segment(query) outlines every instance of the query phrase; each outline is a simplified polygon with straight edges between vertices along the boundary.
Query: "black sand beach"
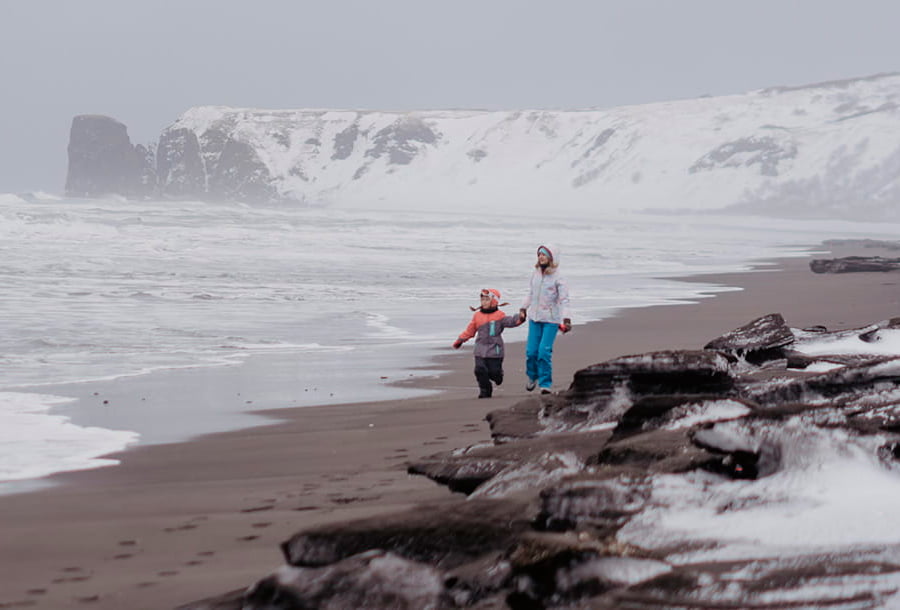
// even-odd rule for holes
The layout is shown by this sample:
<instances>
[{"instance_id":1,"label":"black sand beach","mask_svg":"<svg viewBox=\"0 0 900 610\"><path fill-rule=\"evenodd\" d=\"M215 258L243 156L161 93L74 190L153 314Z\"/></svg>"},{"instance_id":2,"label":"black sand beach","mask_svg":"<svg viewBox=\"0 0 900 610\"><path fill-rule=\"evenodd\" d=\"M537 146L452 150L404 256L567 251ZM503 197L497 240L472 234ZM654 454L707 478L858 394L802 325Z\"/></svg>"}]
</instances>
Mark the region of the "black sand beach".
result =
<instances>
[{"instance_id":1,"label":"black sand beach","mask_svg":"<svg viewBox=\"0 0 900 610\"><path fill-rule=\"evenodd\" d=\"M117 455L120 466L57 475L50 489L0 497L0 608L168 608L249 585L283 564L278 544L308 526L380 513L447 498L450 492L425 478L406 475L406 462L432 453L490 440L484 415L489 411L509 406L526 397L521 343L510 346L506 362L507 380L491 400L477 400L469 353L451 352L446 353L432 367L449 373L414 381L421 388L442 390L427 397L359 404L283 409L270 413L278 423L200 437L188 442L142 447ZM555 344L555 386L564 390L577 369L617 356L661 349L700 348L711 339L765 314L779 312L792 327L853 328L900 314L900 277L892 273L812 274L807 257L768 262L751 272L684 279L743 288L687 304L625 310L609 320L578 326ZM878 251L842 248L815 257L884 254Z\"/></svg>"}]
</instances>

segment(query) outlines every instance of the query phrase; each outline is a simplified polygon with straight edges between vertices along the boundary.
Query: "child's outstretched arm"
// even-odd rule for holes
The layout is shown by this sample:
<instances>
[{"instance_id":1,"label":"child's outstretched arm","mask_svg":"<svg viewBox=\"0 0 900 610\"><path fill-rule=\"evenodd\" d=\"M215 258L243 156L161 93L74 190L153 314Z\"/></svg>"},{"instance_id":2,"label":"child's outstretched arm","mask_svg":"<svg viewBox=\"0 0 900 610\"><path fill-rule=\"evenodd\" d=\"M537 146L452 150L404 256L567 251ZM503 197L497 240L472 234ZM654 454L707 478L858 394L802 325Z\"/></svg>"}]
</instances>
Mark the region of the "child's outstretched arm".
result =
<instances>
[{"instance_id":1,"label":"child's outstretched arm","mask_svg":"<svg viewBox=\"0 0 900 610\"><path fill-rule=\"evenodd\" d=\"M507 316L502 319L501 326L506 327L515 327L521 325L526 320L526 316L521 310L515 314Z\"/></svg>"},{"instance_id":2,"label":"child's outstretched arm","mask_svg":"<svg viewBox=\"0 0 900 610\"><path fill-rule=\"evenodd\" d=\"M464 331L463 331L452 345L453 349L458 349L469 339L475 336L477 330L477 326L476 321L474 315L470 322Z\"/></svg>"}]
</instances>

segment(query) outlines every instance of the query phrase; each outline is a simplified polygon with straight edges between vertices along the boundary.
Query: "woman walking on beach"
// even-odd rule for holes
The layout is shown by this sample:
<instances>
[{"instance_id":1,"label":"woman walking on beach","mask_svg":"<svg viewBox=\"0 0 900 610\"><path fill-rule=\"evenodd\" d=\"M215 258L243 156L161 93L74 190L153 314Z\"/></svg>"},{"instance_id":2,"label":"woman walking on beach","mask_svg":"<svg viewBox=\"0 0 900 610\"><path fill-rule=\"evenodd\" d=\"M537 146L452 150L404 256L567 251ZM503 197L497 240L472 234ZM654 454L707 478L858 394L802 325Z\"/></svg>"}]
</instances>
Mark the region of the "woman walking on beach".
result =
<instances>
[{"instance_id":1,"label":"woman walking on beach","mask_svg":"<svg viewBox=\"0 0 900 610\"><path fill-rule=\"evenodd\" d=\"M522 312L527 314L529 325L528 337L526 347L526 371L528 378L526 389L531 392L538 385L543 393L549 393L552 385L552 359L553 345L558 331L565 333L571 331L571 316L569 308L569 292L567 283L558 270L560 255L558 248L545 243L537 248L537 260L530 282L529 289L521 308Z\"/></svg>"}]
</instances>

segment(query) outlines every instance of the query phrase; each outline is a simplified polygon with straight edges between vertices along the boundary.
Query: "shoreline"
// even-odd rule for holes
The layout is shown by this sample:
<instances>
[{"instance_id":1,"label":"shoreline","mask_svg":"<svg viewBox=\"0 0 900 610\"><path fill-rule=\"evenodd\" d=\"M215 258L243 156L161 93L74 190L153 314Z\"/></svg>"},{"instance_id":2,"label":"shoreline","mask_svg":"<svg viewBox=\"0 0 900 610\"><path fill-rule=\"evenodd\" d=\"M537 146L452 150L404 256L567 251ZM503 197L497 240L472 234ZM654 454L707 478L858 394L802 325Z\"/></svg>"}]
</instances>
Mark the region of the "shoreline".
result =
<instances>
[{"instance_id":1,"label":"shoreline","mask_svg":"<svg viewBox=\"0 0 900 610\"><path fill-rule=\"evenodd\" d=\"M423 397L258 411L275 421L171 444L140 446L112 455L122 461L118 466L62 473L50 477L54 487L0 497L0 535L5 573L0 579L0 607L71 608L172 607L249 585L282 565L278 544L297 531L314 525L393 511L424 502L440 502L456 497L425 478L406 475L404 463L417 457L490 440L484 414L525 399L522 339L511 343L505 363L507 381L490 400L476 400L470 353L437 353L419 371L448 371L438 376L421 375L396 385L440 392ZM814 275L807 266L810 259L825 249L810 248L813 256L760 261L755 270L678 279L741 287L736 291L716 292L696 302L623 309L611 318L582 325L557 340L554 358L555 390L566 388L576 370L616 356L665 349L700 349L708 341L765 314L779 312L792 328L821 324L834 328L850 328L893 317L900 309L900 281L889 274ZM850 253L834 247L831 257L860 252L849 246Z\"/></svg>"},{"instance_id":2,"label":"shoreline","mask_svg":"<svg viewBox=\"0 0 900 610\"><path fill-rule=\"evenodd\" d=\"M48 479L56 474L106 466L104 455L129 451L142 446L189 441L200 436L265 425L278 420L278 411L286 408L336 405L420 397L442 389L424 389L418 378L438 376L448 371L432 365L449 352L445 340L430 339L364 347L355 355L341 356L342 351L325 353L313 366L317 374L310 374L309 354L275 351L253 353L225 358L229 363L160 368L132 374L102 378L6 387L5 391L22 394L18 400L37 402L50 418L56 418L58 433L51 429L34 448L34 458L28 463L31 478L0 482L0 496L53 485ZM641 305L614 295L611 300L622 304L616 308L604 307L589 320L612 318L623 310L693 302L718 291L740 290L731 286L691 285L680 276L641 276L641 280L660 287L644 290ZM525 328L506 333L510 345L524 344ZM783 257L807 254L809 247L782 247ZM441 336L454 337L460 326L446 322ZM741 273L757 261L746 261L742 267L733 267L730 273ZM89 445L101 439L107 441L94 450ZM82 446L79 440L93 438ZM55 447L67 447L57 454Z\"/></svg>"}]
</instances>

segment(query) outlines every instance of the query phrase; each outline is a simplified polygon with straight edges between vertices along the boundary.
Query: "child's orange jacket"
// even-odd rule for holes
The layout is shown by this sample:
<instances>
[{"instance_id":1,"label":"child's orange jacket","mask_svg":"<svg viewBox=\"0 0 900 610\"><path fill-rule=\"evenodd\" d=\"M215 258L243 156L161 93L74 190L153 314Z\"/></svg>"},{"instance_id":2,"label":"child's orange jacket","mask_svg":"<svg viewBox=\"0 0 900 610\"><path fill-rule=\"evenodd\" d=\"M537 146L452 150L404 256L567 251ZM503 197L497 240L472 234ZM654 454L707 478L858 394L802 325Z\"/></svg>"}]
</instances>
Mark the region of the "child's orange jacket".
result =
<instances>
[{"instance_id":1,"label":"child's orange jacket","mask_svg":"<svg viewBox=\"0 0 900 610\"><path fill-rule=\"evenodd\" d=\"M458 340L464 342L471 338L476 336L475 343L474 356L485 358L504 358L504 344L501 334L505 328L519 326L525 320L521 320L519 315L506 316L500 309L486 312L480 308L474 314L466 329L459 335Z\"/></svg>"}]
</instances>

